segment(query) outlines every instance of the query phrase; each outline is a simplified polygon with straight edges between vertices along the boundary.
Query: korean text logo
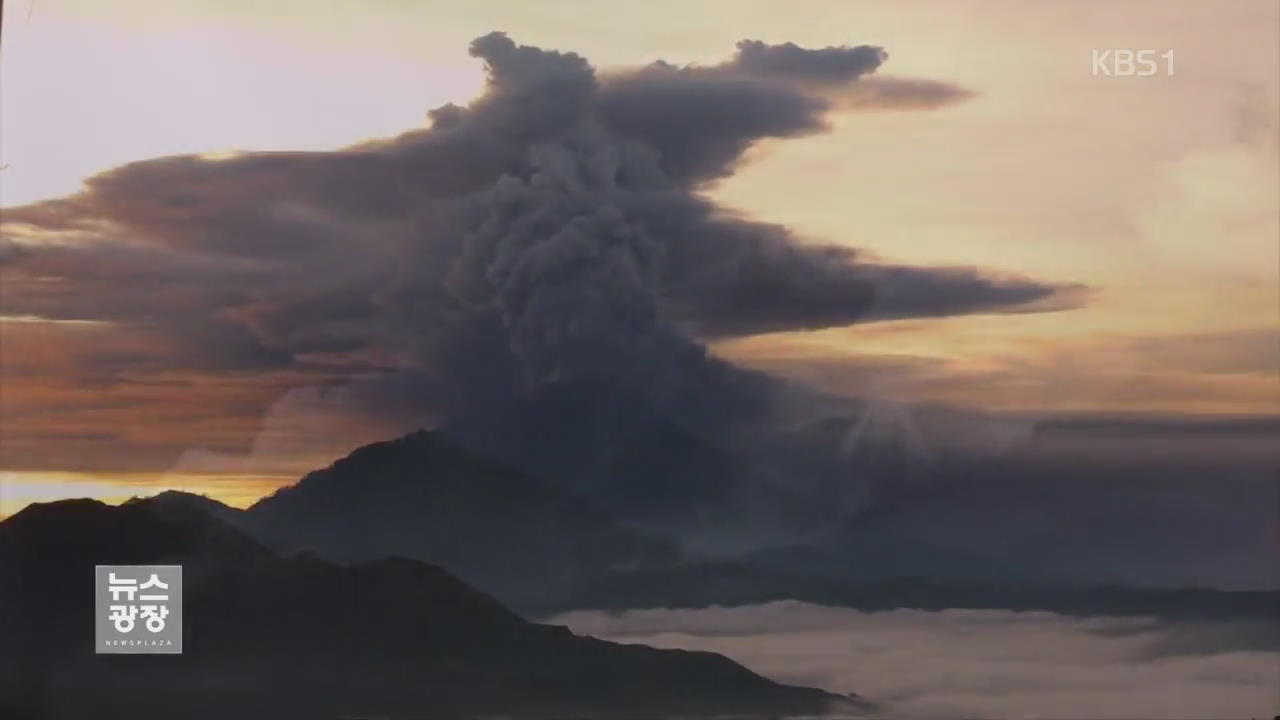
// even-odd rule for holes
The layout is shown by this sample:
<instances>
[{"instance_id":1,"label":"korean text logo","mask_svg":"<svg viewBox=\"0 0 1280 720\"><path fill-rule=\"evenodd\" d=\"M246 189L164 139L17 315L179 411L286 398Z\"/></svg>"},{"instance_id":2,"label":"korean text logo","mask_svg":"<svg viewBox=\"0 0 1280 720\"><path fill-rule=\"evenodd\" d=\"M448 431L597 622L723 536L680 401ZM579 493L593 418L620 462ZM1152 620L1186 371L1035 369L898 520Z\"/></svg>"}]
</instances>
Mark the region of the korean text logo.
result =
<instances>
[{"instance_id":1,"label":"korean text logo","mask_svg":"<svg viewBox=\"0 0 1280 720\"><path fill-rule=\"evenodd\" d=\"M182 567L175 565L100 565L95 567L95 648L97 653L160 653L177 654L182 652Z\"/></svg>"}]
</instances>

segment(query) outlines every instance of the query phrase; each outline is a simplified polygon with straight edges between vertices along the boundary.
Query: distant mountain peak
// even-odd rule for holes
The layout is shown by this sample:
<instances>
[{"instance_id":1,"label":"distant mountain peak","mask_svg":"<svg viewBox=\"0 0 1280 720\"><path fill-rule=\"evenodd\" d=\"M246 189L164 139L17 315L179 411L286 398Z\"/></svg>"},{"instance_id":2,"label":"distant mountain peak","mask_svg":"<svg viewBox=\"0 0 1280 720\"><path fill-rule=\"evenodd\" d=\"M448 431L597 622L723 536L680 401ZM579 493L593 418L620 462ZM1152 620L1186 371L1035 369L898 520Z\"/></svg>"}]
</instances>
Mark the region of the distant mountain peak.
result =
<instances>
[{"instance_id":1,"label":"distant mountain peak","mask_svg":"<svg viewBox=\"0 0 1280 720\"><path fill-rule=\"evenodd\" d=\"M590 502L576 494L463 445L439 431L419 431L391 440L367 445L263 499L235 517L235 522L274 548L288 552L309 550L338 562L357 562L399 554L441 565L473 584L521 606L530 605L570 585L617 570L662 566L678 560L680 553L672 544L621 525Z\"/></svg>"}]
</instances>

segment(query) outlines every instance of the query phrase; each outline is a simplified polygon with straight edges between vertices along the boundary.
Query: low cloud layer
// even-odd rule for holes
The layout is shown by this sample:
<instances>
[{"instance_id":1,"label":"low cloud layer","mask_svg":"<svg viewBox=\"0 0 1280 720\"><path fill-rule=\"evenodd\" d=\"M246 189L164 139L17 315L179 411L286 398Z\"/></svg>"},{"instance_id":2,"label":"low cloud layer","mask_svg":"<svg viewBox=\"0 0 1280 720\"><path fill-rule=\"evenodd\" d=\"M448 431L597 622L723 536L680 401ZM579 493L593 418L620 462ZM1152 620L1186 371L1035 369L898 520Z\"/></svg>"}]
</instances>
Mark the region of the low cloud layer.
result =
<instances>
[{"instance_id":1,"label":"low cloud layer","mask_svg":"<svg viewBox=\"0 0 1280 720\"><path fill-rule=\"evenodd\" d=\"M551 619L580 633L626 642L720 652L775 680L815 685L839 692L854 691L880 704L888 717L950 718L965 717L1045 718L1087 717L1142 718L1272 717L1280 708L1280 690L1275 681L1280 665L1280 635L1274 625L1222 623L1167 624L1150 618L1074 618L1039 612L949 610L940 612L905 610L871 613L787 601L758 606L693 610L635 610L617 614L577 611Z\"/></svg>"}]
</instances>

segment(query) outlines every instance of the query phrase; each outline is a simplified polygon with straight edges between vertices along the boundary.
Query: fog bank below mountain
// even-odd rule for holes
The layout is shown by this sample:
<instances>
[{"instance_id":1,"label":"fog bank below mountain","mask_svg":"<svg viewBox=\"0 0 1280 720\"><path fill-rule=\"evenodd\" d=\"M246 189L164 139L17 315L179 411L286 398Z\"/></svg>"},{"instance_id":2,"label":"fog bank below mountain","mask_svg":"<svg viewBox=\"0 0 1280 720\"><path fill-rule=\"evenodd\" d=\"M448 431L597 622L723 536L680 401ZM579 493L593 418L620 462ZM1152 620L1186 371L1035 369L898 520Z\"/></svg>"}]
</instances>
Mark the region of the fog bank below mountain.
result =
<instances>
[{"instance_id":1,"label":"fog bank below mountain","mask_svg":"<svg viewBox=\"0 0 1280 720\"><path fill-rule=\"evenodd\" d=\"M553 619L579 632L617 641L644 643L658 647L708 650L722 653L771 679L823 687L837 692L851 688L885 708L890 716L933 718L978 717L1033 718L1095 717L1118 718L1270 717L1280 710L1280 625L1273 623L1168 623L1149 618L1071 618L1051 613L974 610L868 612L785 601L753 606L683 610L632 610L617 614L589 611L568 612Z\"/></svg>"}]
</instances>

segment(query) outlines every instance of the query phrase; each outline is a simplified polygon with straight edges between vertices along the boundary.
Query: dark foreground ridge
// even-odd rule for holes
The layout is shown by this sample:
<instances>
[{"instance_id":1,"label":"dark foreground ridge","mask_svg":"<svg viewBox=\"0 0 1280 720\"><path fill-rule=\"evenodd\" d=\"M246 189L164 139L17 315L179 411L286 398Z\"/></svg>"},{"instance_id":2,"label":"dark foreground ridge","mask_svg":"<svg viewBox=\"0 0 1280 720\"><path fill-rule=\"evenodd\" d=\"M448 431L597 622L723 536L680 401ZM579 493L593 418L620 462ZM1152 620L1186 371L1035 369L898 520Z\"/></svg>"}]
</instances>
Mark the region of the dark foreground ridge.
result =
<instances>
[{"instance_id":1,"label":"dark foreground ridge","mask_svg":"<svg viewBox=\"0 0 1280 720\"><path fill-rule=\"evenodd\" d=\"M721 655L617 644L575 635L563 627L530 623L432 564L395 558L341 567L308 554L281 558L188 497L166 497L113 507L91 500L71 500L31 506L0 524L0 716L7 718L230 718L382 716L451 717L497 714L516 716L600 717L678 715L760 715L855 714L870 708L861 702L817 690L781 685L755 674ZM180 655L95 655L92 580L94 564L175 564L184 565L184 653Z\"/></svg>"}]
</instances>

